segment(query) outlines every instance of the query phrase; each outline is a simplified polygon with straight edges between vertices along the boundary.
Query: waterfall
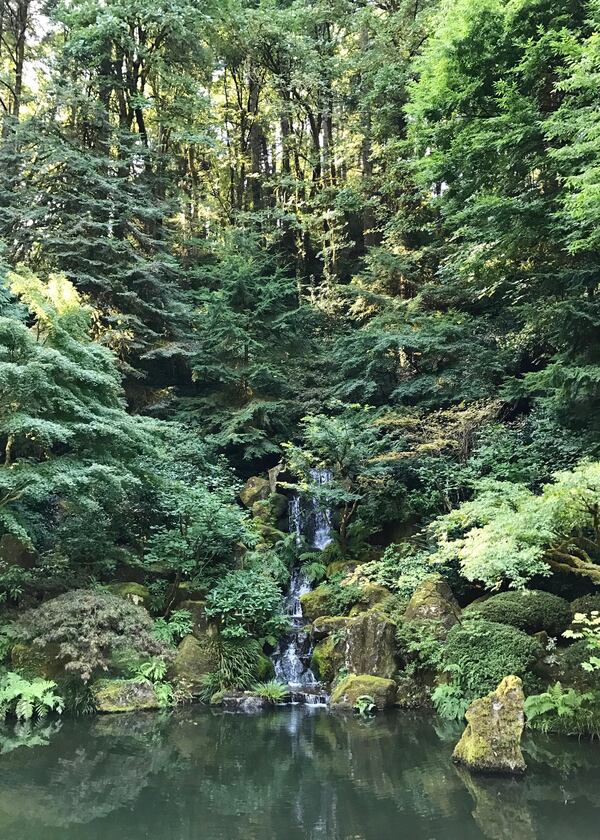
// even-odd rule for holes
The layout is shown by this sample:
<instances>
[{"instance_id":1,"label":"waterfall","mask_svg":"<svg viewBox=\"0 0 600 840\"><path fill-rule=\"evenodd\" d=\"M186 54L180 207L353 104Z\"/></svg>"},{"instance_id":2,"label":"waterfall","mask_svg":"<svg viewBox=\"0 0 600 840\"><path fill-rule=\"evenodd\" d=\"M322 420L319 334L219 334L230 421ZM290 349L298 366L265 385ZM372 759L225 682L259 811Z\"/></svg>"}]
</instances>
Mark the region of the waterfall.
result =
<instances>
[{"instance_id":1,"label":"waterfall","mask_svg":"<svg viewBox=\"0 0 600 840\"><path fill-rule=\"evenodd\" d=\"M310 635L303 630L303 617L300 597L311 590L311 585L299 565L291 571L289 587L284 600L285 609L291 620L291 631L280 640L273 655L273 660L276 678L290 686L293 701L318 705L326 703L327 698L319 689L319 684L310 668L310 662L312 654L312 641ZM291 499L289 505L289 532L295 535L297 544L301 543L304 537L311 548L322 550L332 541L331 532L331 512L323 508L315 497L302 498L296 493ZM311 477L315 485L323 485L331 480L333 474L328 470L311 470Z\"/></svg>"}]
</instances>

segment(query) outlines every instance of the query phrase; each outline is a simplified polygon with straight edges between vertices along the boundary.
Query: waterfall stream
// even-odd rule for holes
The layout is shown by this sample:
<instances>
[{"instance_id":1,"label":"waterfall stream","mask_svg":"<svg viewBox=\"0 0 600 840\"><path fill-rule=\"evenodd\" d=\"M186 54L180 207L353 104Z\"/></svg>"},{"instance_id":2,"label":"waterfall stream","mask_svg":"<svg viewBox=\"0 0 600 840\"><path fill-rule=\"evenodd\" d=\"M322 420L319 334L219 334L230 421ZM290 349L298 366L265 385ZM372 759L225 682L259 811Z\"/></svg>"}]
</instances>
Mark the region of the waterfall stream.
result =
<instances>
[{"instance_id":1,"label":"waterfall stream","mask_svg":"<svg viewBox=\"0 0 600 840\"><path fill-rule=\"evenodd\" d=\"M304 624L300 597L310 591L312 586L300 566L296 566L291 573L289 586L284 601L285 609L291 620L291 631L280 640L273 654L273 660L276 679L290 686L293 701L315 704L326 704L327 698L310 667L313 646L310 634L303 631ZM289 531L295 535L298 545L304 539L311 548L322 550L332 541L331 532L331 511L323 509L315 497L306 499L297 494L292 497L289 506ZM328 470L311 470L311 477L315 485L322 485L331 480L333 474Z\"/></svg>"}]
</instances>

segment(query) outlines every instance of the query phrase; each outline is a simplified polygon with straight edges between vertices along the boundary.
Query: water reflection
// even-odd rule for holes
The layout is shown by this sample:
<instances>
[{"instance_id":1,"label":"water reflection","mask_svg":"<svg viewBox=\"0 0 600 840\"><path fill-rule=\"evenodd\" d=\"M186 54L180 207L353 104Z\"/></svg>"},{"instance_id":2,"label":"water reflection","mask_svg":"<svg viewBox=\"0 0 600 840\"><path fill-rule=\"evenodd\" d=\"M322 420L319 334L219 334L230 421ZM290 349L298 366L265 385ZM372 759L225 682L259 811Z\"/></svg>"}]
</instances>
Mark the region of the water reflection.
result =
<instances>
[{"instance_id":1,"label":"water reflection","mask_svg":"<svg viewBox=\"0 0 600 840\"><path fill-rule=\"evenodd\" d=\"M19 735L8 729L3 733L11 749L0 756L0 836L5 840L201 840L388 840L400 838L431 840L536 840L597 839L600 813L600 771L597 745L539 737L527 741L526 750L530 770L523 780L473 777L450 762L457 731L409 714L392 714L367 721L294 707L259 716L230 715L196 708L172 715L118 716L64 722L34 740L31 732L22 739L28 746L14 747Z\"/></svg>"}]
</instances>

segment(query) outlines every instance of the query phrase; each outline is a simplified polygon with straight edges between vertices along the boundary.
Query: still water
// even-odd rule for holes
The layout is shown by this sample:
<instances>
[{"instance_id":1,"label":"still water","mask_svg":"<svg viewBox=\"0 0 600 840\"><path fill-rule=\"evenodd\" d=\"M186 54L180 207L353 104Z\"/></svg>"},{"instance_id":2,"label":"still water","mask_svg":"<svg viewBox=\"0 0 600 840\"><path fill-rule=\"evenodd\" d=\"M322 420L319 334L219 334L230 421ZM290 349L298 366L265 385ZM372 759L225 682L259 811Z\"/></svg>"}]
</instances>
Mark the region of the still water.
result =
<instances>
[{"instance_id":1,"label":"still water","mask_svg":"<svg viewBox=\"0 0 600 840\"><path fill-rule=\"evenodd\" d=\"M27 733L5 729L0 739L0 839L5 840L244 840L510 840L597 840L600 836L600 745L539 736L525 743L529 772L523 780L475 778L451 764L451 752L458 731L406 713L394 713L367 721L299 707L287 707L259 716L234 715L198 708L170 715L114 716L66 721Z\"/></svg>"}]
</instances>

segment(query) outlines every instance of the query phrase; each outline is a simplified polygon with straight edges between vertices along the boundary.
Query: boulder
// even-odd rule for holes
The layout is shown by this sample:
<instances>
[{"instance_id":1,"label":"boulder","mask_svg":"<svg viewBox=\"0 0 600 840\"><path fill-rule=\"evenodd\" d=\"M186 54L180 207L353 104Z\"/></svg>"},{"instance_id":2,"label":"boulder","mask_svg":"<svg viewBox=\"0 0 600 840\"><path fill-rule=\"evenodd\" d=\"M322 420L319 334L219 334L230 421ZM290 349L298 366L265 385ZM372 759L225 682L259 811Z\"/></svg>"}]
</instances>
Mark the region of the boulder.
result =
<instances>
[{"instance_id":1,"label":"boulder","mask_svg":"<svg viewBox=\"0 0 600 840\"><path fill-rule=\"evenodd\" d=\"M312 627L312 635L315 640L320 640L333 633L343 633L349 619L343 616L321 616L314 620Z\"/></svg>"},{"instance_id":2,"label":"boulder","mask_svg":"<svg viewBox=\"0 0 600 840\"><path fill-rule=\"evenodd\" d=\"M383 614L374 609L347 620L345 631L345 666L349 672L356 674L368 674L379 677L390 679L396 674L398 667L396 652L396 625Z\"/></svg>"},{"instance_id":3,"label":"boulder","mask_svg":"<svg viewBox=\"0 0 600 840\"><path fill-rule=\"evenodd\" d=\"M361 593L359 601L350 611L350 615L353 616L370 609L379 604L391 595L390 590L376 583L370 582L361 586Z\"/></svg>"},{"instance_id":4,"label":"boulder","mask_svg":"<svg viewBox=\"0 0 600 840\"><path fill-rule=\"evenodd\" d=\"M7 533L0 538L0 563L7 566L17 566L26 569L32 569L36 564L36 555L25 543L13 534Z\"/></svg>"},{"instance_id":5,"label":"boulder","mask_svg":"<svg viewBox=\"0 0 600 840\"><path fill-rule=\"evenodd\" d=\"M334 636L329 636L316 644L313 650L311 662L311 670L320 682L331 683L344 664L345 640Z\"/></svg>"},{"instance_id":6,"label":"boulder","mask_svg":"<svg viewBox=\"0 0 600 840\"><path fill-rule=\"evenodd\" d=\"M364 674L358 675L352 674L343 679L335 688L331 696L330 704L332 709L345 710L353 710L359 697L366 695L372 697L377 709L382 710L393 705L396 692L396 685L393 680Z\"/></svg>"},{"instance_id":7,"label":"boulder","mask_svg":"<svg viewBox=\"0 0 600 840\"><path fill-rule=\"evenodd\" d=\"M432 574L423 580L416 588L411 598L404 614L405 621L435 621L443 631L448 631L459 621L461 612L460 608L449 586L442 576L438 574Z\"/></svg>"},{"instance_id":8,"label":"boulder","mask_svg":"<svg viewBox=\"0 0 600 840\"><path fill-rule=\"evenodd\" d=\"M248 713L255 713L265 711L271 705L267 699L250 693L233 693L223 695L219 704L225 711Z\"/></svg>"},{"instance_id":9,"label":"boulder","mask_svg":"<svg viewBox=\"0 0 600 840\"><path fill-rule=\"evenodd\" d=\"M214 671L216 666L215 655L210 646L206 637L201 640L192 635L187 635L179 644L173 664L170 670L170 675L173 681L194 695L199 694L203 688L205 677Z\"/></svg>"},{"instance_id":10,"label":"boulder","mask_svg":"<svg viewBox=\"0 0 600 840\"><path fill-rule=\"evenodd\" d=\"M55 644L40 645L21 643L16 643L11 650L11 666L13 670L23 674L27 679L41 678L49 680L55 680L65 675L64 663L59 654L59 646Z\"/></svg>"},{"instance_id":11,"label":"boulder","mask_svg":"<svg viewBox=\"0 0 600 840\"><path fill-rule=\"evenodd\" d=\"M272 493L268 498L256 501L252 505L251 510L253 517L270 526L277 527L278 523L287 511L288 502L287 497L279 493Z\"/></svg>"},{"instance_id":12,"label":"boulder","mask_svg":"<svg viewBox=\"0 0 600 840\"><path fill-rule=\"evenodd\" d=\"M417 680L409 676L403 676L398 679L395 703L396 706L403 709L432 709L433 705L431 700L432 688L425 681Z\"/></svg>"},{"instance_id":13,"label":"boulder","mask_svg":"<svg viewBox=\"0 0 600 840\"><path fill-rule=\"evenodd\" d=\"M239 495L243 505L249 509L257 502L268 498L271 493L270 482L266 479L259 476L253 476L248 479L241 490Z\"/></svg>"},{"instance_id":14,"label":"boulder","mask_svg":"<svg viewBox=\"0 0 600 840\"><path fill-rule=\"evenodd\" d=\"M97 711L101 713L118 713L158 709L160 706L152 683L146 680L139 680L102 679L93 683L91 688Z\"/></svg>"},{"instance_id":15,"label":"boulder","mask_svg":"<svg viewBox=\"0 0 600 840\"><path fill-rule=\"evenodd\" d=\"M327 588L323 586L319 586L310 592L302 595L300 599L302 608L303 616L307 621L312 622L316 619L327 615L331 612L330 605L329 592Z\"/></svg>"},{"instance_id":16,"label":"boulder","mask_svg":"<svg viewBox=\"0 0 600 840\"><path fill-rule=\"evenodd\" d=\"M134 582L125 582L112 584L106 587L109 592L142 607L148 608L151 596L147 587L142 584Z\"/></svg>"},{"instance_id":17,"label":"boulder","mask_svg":"<svg viewBox=\"0 0 600 840\"><path fill-rule=\"evenodd\" d=\"M185 600L178 605L177 609L186 610L190 612L193 623L192 635L199 639L204 638L207 632L209 626L209 622L206 616L205 609L206 605L204 600Z\"/></svg>"},{"instance_id":18,"label":"boulder","mask_svg":"<svg viewBox=\"0 0 600 840\"><path fill-rule=\"evenodd\" d=\"M466 713L467 726L453 753L453 759L473 771L519 774L525 772L526 766L520 747L520 743L524 725L524 697L521 679L513 675L504 678L495 690L486 696L473 702Z\"/></svg>"},{"instance_id":19,"label":"boulder","mask_svg":"<svg viewBox=\"0 0 600 840\"><path fill-rule=\"evenodd\" d=\"M329 578L341 572L349 574L355 571L358 565L356 560L342 559L344 560L336 560L329 563L326 568L326 577Z\"/></svg>"}]
</instances>

